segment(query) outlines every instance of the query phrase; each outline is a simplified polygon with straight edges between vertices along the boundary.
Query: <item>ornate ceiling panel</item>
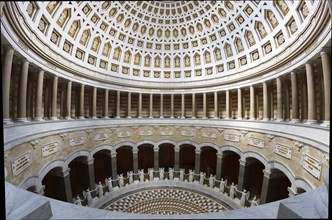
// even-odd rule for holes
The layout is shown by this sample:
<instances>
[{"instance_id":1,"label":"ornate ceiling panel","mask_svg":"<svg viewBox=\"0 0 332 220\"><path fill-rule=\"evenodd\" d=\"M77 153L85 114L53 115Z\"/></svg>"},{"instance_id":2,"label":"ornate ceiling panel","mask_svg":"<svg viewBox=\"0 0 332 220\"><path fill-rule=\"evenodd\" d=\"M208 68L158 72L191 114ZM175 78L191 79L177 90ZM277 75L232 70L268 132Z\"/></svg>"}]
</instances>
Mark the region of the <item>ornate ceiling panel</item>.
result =
<instances>
[{"instance_id":1,"label":"ornate ceiling panel","mask_svg":"<svg viewBox=\"0 0 332 220\"><path fill-rule=\"evenodd\" d=\"M308 22L308 17L312 16L320 3L316 1L287 1L283 0L267 1L240 1L114 1L24 2L16 3L26 18L27 22L46 44L62 56L81 66L112 76L147 81L157 81L170 82L203 80L237 74L249 70L286 49L289 44L295 41L304 30Z\"/></svg>"}]
</instances>

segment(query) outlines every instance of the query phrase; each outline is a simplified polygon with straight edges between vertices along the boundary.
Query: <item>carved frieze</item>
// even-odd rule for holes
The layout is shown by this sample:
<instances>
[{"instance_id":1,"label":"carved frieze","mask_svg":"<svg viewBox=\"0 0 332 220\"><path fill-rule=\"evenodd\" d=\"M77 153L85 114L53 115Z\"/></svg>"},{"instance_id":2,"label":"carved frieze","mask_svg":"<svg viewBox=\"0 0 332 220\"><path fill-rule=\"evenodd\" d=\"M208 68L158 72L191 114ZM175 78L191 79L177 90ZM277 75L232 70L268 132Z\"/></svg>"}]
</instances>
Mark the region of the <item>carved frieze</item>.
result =
<instances>
[{"instance_id":1,"label":"carved frieze","mask_svg":"<svg viewBox=\"0 0 332 220\"><path fill-rule=\"evenodd\" d=\"M203 130L201 132L201 136L208 138L213 138L213 139L217 138L217 133L209 131Z\"/></svg>"},{"instance_id":2,"label":"carved frieze","mask_svg":"<svg viewBox=\"0 0 332 220\"><path fill-rule=\"evenodd\" d=\"M276 136L269 134L265 134L265 136L271 143L272 139Z\"/></svg>"},{"instance_id":3,"label":"carved frieze","mask_svg":"<svg viewBox=\"0 0 332 220\"><path fill-rule=\"evenodd\" d=\"M87 141L85 136L79 136L81 137L70 138L69 141L69 146L71 147L79 145L85 144L86 142Z\"/></svg>"},{"instance_id":4,"label":"carved frieze","mask_svg":"<svg viewBox=\"0 0 332 220\"><path fill-rule=\"evenodd\" d=\"M305 153L303 154L302 167L317 179L319 180L320 178L322 166L322 163L320 161Z\"/></svg>"},{"instance_id":5,"label":"carved frieze","mask_svg":"<svg viewBox=\"0 0 332 220\"><path fill-rule=\"evenodd\" d=\"M44 157L44 158L57 152L60 150L59 143L58 141L54 142L53 142L42 146L42 157Z\"/></svg>"},{"instance_id":6,"label":"carved frieze","mask_svg":"<svg viewBox=\"0 0 332 220\"><path fill-rule=\"evenodd\" d=\"M119 138L125 137L129 137L133 135L133 132L132 131L128 131L120 129L117 131L117 137L121 137Z\"/></svg>"},{"instance_id":7,"label":"carved frieze","mask_svg":"<svg viewBox=\"0 0 332 220\"><path fill-rule=\"evenodd\" d=\"M165 136L172 136L174 134L173 130L172 130L169 128L164 128L160 130L160 135Z\"/></svg>"},{"instance_id":8,"label":"carved frieze","mask_svg":"<svg viewBox=\"0 0 332 220\"><path fill-rule=\"evenodd\" d=\"M62 133L58 135L63 139L63 140L67 138L65 137L67 137L69 133Z\"/></svg>"},{"instance_id":9,"label":"carved frieze","mask_svg":"<svg viewBox=\"0 0 332 220\"><path fill-rule=\"evenodd\" d=\"M108 139L109 135L110 134L104 133L97 133L96 135L95 133L94 140L95 141L102 141Z\"/></svg>"},{"instance_id":10,"label":"carved frieze","mask_svg":"<svg viewBox=\"0 0 332 220\"><path fill-rule=\"evenodd\" d=\"M240 136L236 134L226 133L224 133L224 139L230 141L235 142L239 142L240 140Z\"/></svg>"},{"instance_id":11,"label":"carved frieze","mask_svg":"<svg viewBox=\"0 0 332 220\"><path fill-rule=\"evenodd\" d=\"M249 137L248 140L248 145L254 146L260 148L264 148L264 140L259 138Z\"/></svg>"},{"instance_id":12,"label":"carved frieze","mask_svg":"<svg viewBox=\"0 0 332 220\"><path fill-rule=\"evenodd\" d=\"M149 136L153 134L153 131L148 129L147 130L143 129L139 131L139 135L142 136Z\"/></svg>"},{"instance_id":13,"label":"carved frieze","mask_svg":"<svg viewBox=\"0 0 332 220\"><path fill-rule=\"evenodd\" d=\"M29 167L32 163L31 151L29 151L17 157L14 160L13 159L11 164L12 168L13 176L15 177L19 174L24 170Z\"/></svg>"},{"instance_id":14,"label":"carved frieze","mask_svg":"<svg viewBox=\"0 0 332 220\"><path fill-rule=\"evenodd\" d=\"M184 136L192 136L190 137L195 136L195 130L193 129L185 129L181 130L181 135Z\"/></svg>"},{"instance_id":15,"label":"carved frieze","mask_svg":"<svg viewBox=\"0 0 332 220\"><path fill-rule=\"evenodd\" d=\"M274 146L274 153L275 153L288 159L291 159L292 157L292 148L291 148L288 146L278 143L274 143L273 148Z\"/></svg>"}]
</instances>

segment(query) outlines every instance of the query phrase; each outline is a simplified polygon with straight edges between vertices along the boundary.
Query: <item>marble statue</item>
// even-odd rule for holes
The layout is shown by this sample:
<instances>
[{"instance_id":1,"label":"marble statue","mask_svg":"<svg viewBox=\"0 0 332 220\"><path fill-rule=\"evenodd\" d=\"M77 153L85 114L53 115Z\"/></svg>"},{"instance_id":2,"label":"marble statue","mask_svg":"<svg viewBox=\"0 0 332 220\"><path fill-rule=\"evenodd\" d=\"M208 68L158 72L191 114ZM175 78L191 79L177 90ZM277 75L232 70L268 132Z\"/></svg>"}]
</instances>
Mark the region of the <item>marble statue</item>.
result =
<instances>
[{"instance_id":1,"label":"marble statue","mask_svg":"<svg viewBox=\"0 0 332 220\"><path fill-rule=\"evenodd\" d=\"M225 187L226 183L227 185L227 180L225 180L222 178L220 182L220 192L223 193L224 193Z\"/></svg>"},{"instance_id":2,"label":"marble statue","mask_svg":"<svg viewBox=\"0 0 332 220\"><path fill-rule=\"evenodd\" d=\"M172 180L173 180L174 176L174 172L173 168L169 168L169 179Z\"/></svg>"},{"instance_id":3,"label":"marble statue","mask_svg":"<svg viewBox=\"0 0 332 220\"><path fill-rule=\"evenodd\" d=\"M190 168L189 173L189 182L193 182L193 172Z\"/></svg>"},{"instance_id":4,"label":"marble statue","mask_svg":"<svg viewBox=\"0 0 332 220\"><path fill-rule=\"evenodd\" d=\"M142 168L139 172L140 182L144 182L144 171Z\"/></svg>"},{"instance_id":5,"label":"marble statue","mask_svg":"<svg viewBox=\"0 0 332 220\"><path fill-rule=\"evenodd\" d=\"M98 192L98 196L99 198L103 196L103 188L101 183L99 180L99 183L97 185Z\"/></svg>"},{"instance_id":6,"label":"marble statue","mask_svg":"<svg viewBox=\"0 0 332 220\"><path fill-rule=\"evenodd\" d=\"M133 182L133 172L131 171L126 173L128 174L127 175L129 179L129 184L132 184Z\"/></svg>"},{"instance_id":7,"label":"marble statue","mask_svg":"<svg viewBox=\"0 0 332 220\"><path fill-rule=\"evenodd\" d=\"M105 184L106 182L107 181L109 193L110 192L113 190L112 180L111 176L110 178L106 179L108 178L105 178Z\"/></svg>"},{"instance_id":8,"label":"marble statue","mask_svg":"<svg viewBox=\"0 0 332 220\"><path fill-rule=\"evenodd\" d=\"M210 175L209 180L209 187L212 188L213 188L214 184L214 177L211 173Z\"/></svg>"},{"instance_id":9,"label":"marble statue","mask_svg":"<svg viewBox=\"0 0 332 220\"><path fill-rule=\"evenodd\" d=\"M256 196L254 196L251 202L251 207L258 206L258 203L256 199Z\"/></svg>"},{"instance_id":10,"label":"marble statue","mask_svg":"<svg viewBox=\"0 0 332 220\"><path fill-rule=\"evenodd\" d=\"M250 192L245 190L244 188L243 190L240 201L240 204L243 208L245 205L245 200L249 198L250 194Z\"/></svg>"},{"instance_id":11,"label":"marble statue","mask_svg":"<svg viewBox=\"0 0 332 220\"><path fill-rule=\"evenodd\" d=\"M88 199L87 200L88 206L90 206L92 202L91 190L90 192L89 188L85 191L83 191L84 198Z\"/></svg>"},{"instance_id":12,"label":"marble statue","mask_svg":"<svg viewBox=\"0 0 332 220\"><path fill-rule=\"evenodd\" d=\"M82 206L82 201L79 196L78 194L77 197L73 199L74 204L81 206Z\"/></svg>"},{"instance_id":13,"label":"marble statue","mask_svg":"<svg viewBox=\"0 0 332 220\"><path fill-rule=\"evenodd\" d=\"M184 169L180 169L180 180L183 181L184 179Z\"/></svg>"},{"instance_id":14,"label":"marble statue","mask_svg":"<svg viewBox=\"0 0 332 220\"><path fill-rule=\"evenodd\" d=\"M164 168L159 168L159 176L160 180L163 180L164 178Z\"/></svg>"},{"instance_id":15,"label":"marble statue","mask_svg":"<svg viewBox=\"0 0 332 220\"><path fill-rule=\"evenodd\" d=\"M204 180L205 174L204 172L200 172L200 185L203 185L204 184Z\"/></svg>"},{"instance_id":16,"label":"marble statue","mask_svg":"<svg viewBox=\"0 0 332 220\"><path fill-rule=\"evenodd\" d=\"M235 193L235 191L237 186L236 184L235 186L233 181L230 187L230 196L233 200L234 199Z\"/></svg>"},{"instance_id":17,"label":"marble statue","mask_svg":"<svg viewBox=\"0 0 332 220\"><path fill-rule=\"evenodd\" d=\"M120 174L118 177L118 179L119 187L123 187L124 185L123 174Z\"/></svg>"},{"instance_id":18,"label":"marble statue","mask_svg":"<svg viewBox=\"0 0 332 220\"><path fill-rule=\"evenodd\" d=\"M153 168L149 168L148 170L149 176L149 180L152 181L154 176L153 173Z\"/></svg>"}]
</instances>

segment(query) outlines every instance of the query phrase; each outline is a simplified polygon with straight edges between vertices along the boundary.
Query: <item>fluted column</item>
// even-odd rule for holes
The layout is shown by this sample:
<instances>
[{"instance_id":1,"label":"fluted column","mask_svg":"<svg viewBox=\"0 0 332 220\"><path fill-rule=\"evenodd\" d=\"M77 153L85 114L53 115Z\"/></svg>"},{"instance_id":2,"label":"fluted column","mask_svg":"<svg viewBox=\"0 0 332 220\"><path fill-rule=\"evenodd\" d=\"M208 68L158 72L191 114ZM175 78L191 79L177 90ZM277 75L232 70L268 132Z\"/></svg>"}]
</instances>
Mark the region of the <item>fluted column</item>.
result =
<instances>
[{"instance_id":1,"label":"fluted column","mask_svg":"<svg viewBox=\"0 0 332 220\"><path fill-rule=\"evenodd\" d=\"M192 93L192 118L196 118L196 106L195 97L195 93Z\"/></svg>"},{"instance_id":2,"label":"fluted column","mask_svg":"<svg viewBox=\"0 0 332 220\"><path fill-rule=\"evenodd\" d=\"M298 96L298 92L297 79L297 75L295 71L291 72L291 83L292 101L292 117L291 122L299 122L299 113Z\"/></svg>"},{"instance_id":3,"label":"fluted column","mask_svg":"<svg viewBox=\"0 0 332 220\"><path fill-rule=\"evenodd\" d=\"M251 85L250 88L250 116L249 120L253 120L257 119L255 117L255 90L253 85Z\"/></svg>"},{"instance_id":4,"label":"fluted column","mask_svg":"<svg viewBox=\"0 0 332 220\"><path fill-rule=\"evenodd\" d=\"M242 92L241 88L238 88L237 92L238 90L238 115L237 120L242 120L242 111L243 113L242 106Z\"/></svg>"},{"instance_id":5,"label":"fluted column","mask_svg":"<svg viewBox=\"0 0 332 220\"><path fill-rule=\"evenodd\" d=\"M12 124L13 122L11 121L9 112L10 106L10 89L11 79L12 63L14 51L14 49L10 47L6 47L8 48L5 48L2 66L2 93L3 107L2 105L3 111L3 124Z\"/></svg>"},{"instance_id":6,"label":"fluted column","mask_svg":"<svg viewBox=\"0 0 332 220\"><path fill-rule=\"evenodd\" d=\"M207 111L206 98L206 94L204 91L203 96L203 119L206 119L207 117L207 113L206 115Z\"/></svg>"},{"instance_id":7,"label":"fluted column","mask_svg":"<svg viewBox=\"0 0 332 220\"><path fill-rule=\"evenodd\" d=\"M315 84L315 80L313 74L313 68L312 64L306 63L305 65L306 69L307 83L307 88L308 106L308 119L306 123L309 124L315 123L317 122L316 107L316 103Z\"/></svg>"},{"instance_id":8,"label":"fluted column","mask_svg":"<svg viewBox=\"0 0 332 220\"><path fill-rule=\"evenodd\" d=\"M153 94L150 94L150 98L149 111L149 118L153 118Z\"/></svg>"},{"instance_id":9,"label":"fluted column","mask_svg":"<svg viewBox=\"0 0 332 220\"><path fill-rule=\"evenodd\" d=\"M97 88L95 87L93 87L92 100L92 119L97 119L96 114L97 97Z\"/></svg>"},{"instance_id":10,"label":"fluted column","mask_svg":"<svg viewBox=\"0 0 332 220\"><path fill-rule=\"evenodd\" d=\"M219 118L218 109L218 93L216 92L214 92L214 119L218 119Z\"/></svg>"},{"instance_id":11,"label":"fluted column","mask_svg":"<svg viewBox=\"0 0 332 220\"><path fill-rule=\"evenodd\" d=\"M84 84L81 84L80 91L80 96L79 111L79 119L84 119L84 86L85 88Z\"/></svg>"},{"instance_id":12,"label":"fluted column","mask_svg":"<svg viewBox=\"0 0 332 220\"><path fill-rule=\"evenodd\" d=\"M275 121L283 121L282 103L282 81L280 77L279 76L276 80L277 88L277 120Z\"/></svg>"},{"instance_id":13,"label":"fluted column","mask_svg":"<svg viewBox=\"0 0 332 220\"><path fill-rule=\"evenodd\" d=\"M41 121L43 120L42 107L43 88L44 72L44 71L39 69L37 82L36 99L35 113L35 117L34 120L37 121Z\"/></svg>"},{"instance_id":14,"label":"fluted column","mask_svg":"<svg viewBox=\"0 0 332 220\"><path fill-rule=\"evenodd\" d=\"M230 94L229 90L226 90L226 118L224 119L230 119Z\"/></svg>"},{"instance_id":15,"label":"fluted column","mask_svg":"<svg viewBox=\"0 0 332 220\"><path fill-rule=\"evenodd\" d=\"M181 118L185 118L185 95L183 94L181 94Z\"/></svg>"},{"instance_id":16,"label":"fluted column","mask_svg":"<svg viewBox=\"0 0 332 220\"><path fill-rule=\"evenodd\" d=\"M107 89L105 89L104 100L104 118L109 118L108 113L109 113L108 110L109 94L109 90Z\"/></svg>"},{"instance_id":17,"label":"fluted column","mask_svg":"<svg viewBox=\"0 0 332 220\"><path fill-rule=\"evenodd\" d=\"M139 93L138 108L138 118L142 118L142 93Z\"/></svg>"},{"instance_id":18,"label":"fluted column","mask_svg":"<svg viewBox=\"0 0 332 220\"><path fill-rule=\"evenodd\" d=\"M118 89L117 93L116 106L116 118L120 118L120 92Z\"/></svg>"},{"instance_id":19,"label":"fluted column","mask_svg":"<svg viewBox=\"0 0 332 220\"><path fill-rule=\"evenodd\" d=\"M170 118L174 118L174 94L171 94L171 114Z\"/></svg>"},{"instance_id":20,"label":"fluted column","mask_svg":"<svg viewBox=\"0 0 332 220\"><path fill-rule=\"evenodd\" d=\"M18 106L18 116L17 121L22 122L27 122L26 113L26 107L27 91L28 73L29 63L27 60L23 60L21 66L20 84L19 87Z\"/></svg>"},{"instance_id":21,"label":"fluted column","mask_svg":"<svg viewBox=\"0 0 332 220\"><path fill-rule=\"evenodd\" d=\"M128 96L127 111L127 118L131 118L131 92L128 92Z\"/></svg>"},{"instance_id":22,"label":"fluted column","mask_svg":"<svg viewBox=\"0 0 332 220\"><path fill-rule=\"evenodd\" d=\"M163 104L164 106L163 98L163 94L160 94L160 118L163 118Z\"/></svg>"},{"instance_id":23,"label":"fluted column","mask_svg":"<svg viewBox=\"0 0 332 220\"><path fill-rule=\"evenodd\" d=\"M67 83L67 88L66 103L66 114L65 119L71 119L71 101L72 85L72 81L69 80Z\"/></svg>"},{"instance_id":24,"label":"fluted column","mask_svg":"<svg viewBox=\"0 0 332 220\"><path fill-rule=\"evenodd\" d=\"M263 82L263 119L264 121L268 121L269 120L268 109L269 111L268 92L267 84L266 82Z\"/></svg>"},{"instance_id":25,"label":"fluted column","mask_svg":"<svg viewBox=\"0 0 332 220\"><path fill-rule=\"evenodd\" d=\"M323 71L324 87L324 116L323 121L324 119L324 124L329 126L330 124L330 105L331 81L331 68L330 57L330 53L325 52L321 52L322 66Z\"/></svg>"}]
</instances>

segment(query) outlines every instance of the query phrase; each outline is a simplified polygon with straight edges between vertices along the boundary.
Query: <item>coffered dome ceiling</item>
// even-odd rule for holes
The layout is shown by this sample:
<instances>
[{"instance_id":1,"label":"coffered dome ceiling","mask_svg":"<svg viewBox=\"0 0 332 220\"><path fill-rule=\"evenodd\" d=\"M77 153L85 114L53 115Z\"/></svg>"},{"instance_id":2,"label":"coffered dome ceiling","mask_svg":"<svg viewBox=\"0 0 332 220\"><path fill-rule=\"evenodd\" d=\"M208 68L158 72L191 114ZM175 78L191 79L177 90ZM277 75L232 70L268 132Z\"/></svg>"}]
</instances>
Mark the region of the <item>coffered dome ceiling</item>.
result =
<instances>
[{"instance_id":1,"label":"coffered dome ceiling","mask_svg":"<svg viewBox=\"0 0 332 220\"><path fill-rule=\"evenodd\" d=\"M34 32L36 37L47 45L47 50L52 50L64 59L97 73L106 79L129 79L133 82L138 81L143 81L167 83L210 81L223 83L227 76L244 77L248 78L252 73L252 68L256 67L282 53L302 35L319 5L321 1L262 1L110 1L29 2L16 3L26 22Z\"/></svg>"}]
</instances>

